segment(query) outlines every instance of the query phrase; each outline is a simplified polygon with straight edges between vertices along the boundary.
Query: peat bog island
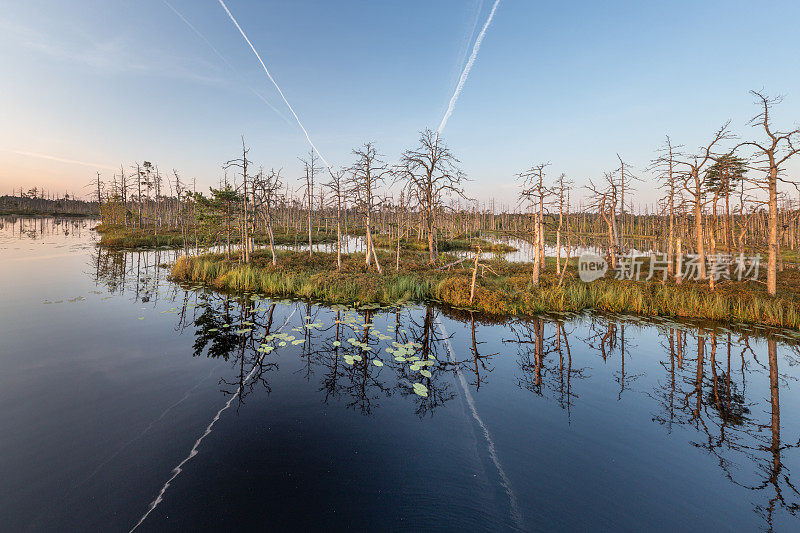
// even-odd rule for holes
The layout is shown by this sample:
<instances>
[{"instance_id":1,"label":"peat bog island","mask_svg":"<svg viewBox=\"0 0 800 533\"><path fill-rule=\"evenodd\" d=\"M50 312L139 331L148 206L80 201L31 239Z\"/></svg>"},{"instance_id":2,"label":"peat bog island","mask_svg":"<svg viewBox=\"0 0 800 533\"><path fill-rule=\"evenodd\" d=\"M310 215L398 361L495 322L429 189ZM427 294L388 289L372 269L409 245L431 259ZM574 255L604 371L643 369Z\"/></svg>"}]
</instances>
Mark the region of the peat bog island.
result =
<instances>
[{"instance_id":1,"label":"peat bog island","mask_svg":"<svg viewBox=\"0 0 800 533\"><path fill-rule=\"evenodd\" d=\"M457 2L252 1L46 2L6 5L0 47L7 75L0 80L4 117L0 158L0 531L471 531L676 530L797 531L800 527L800 86L798 3L578 4L476 0Z\"/></svg>"}]
</instances>

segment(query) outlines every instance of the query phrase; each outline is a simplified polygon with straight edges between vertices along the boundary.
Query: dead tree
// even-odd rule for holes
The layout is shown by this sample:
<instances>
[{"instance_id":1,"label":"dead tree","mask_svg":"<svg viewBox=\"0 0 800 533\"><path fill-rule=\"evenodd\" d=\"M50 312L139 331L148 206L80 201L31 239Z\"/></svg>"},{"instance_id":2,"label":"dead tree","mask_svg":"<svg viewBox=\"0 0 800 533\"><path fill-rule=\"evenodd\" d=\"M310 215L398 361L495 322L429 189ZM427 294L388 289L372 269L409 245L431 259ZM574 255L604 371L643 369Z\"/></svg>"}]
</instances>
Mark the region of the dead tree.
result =
<instances>
[{"instance_id":1,"label":"dead tree","mask_svg":"<svg viewBox=\"0 0 800 533\"><path fill-rule=\"evenodd\" d=\"M565 208L568 220L569 214L569 210L568 199L569 193L573 182L566 180L566 174L561 173L554 188L556 197L556 202L558 206L559 215L558 224L556 231L556 270L557 274L561 274L561 239L564 222Z\"/></svg>"},{"instance_id":2,"label":"dead tree","mask_svg":"<svg viewBox=\"0 0 800 533\"><path fill-rule=\"evenodd\" d=\"M333 194L333 200L336 210L336 220L337 242L336 246L337 258L337 270L341 270L342 265L341 252L341 244L342 240L341 229L341 216L346 193L346 185L345 180L347 169L342 169L335 172L330 171L330 181L326 184Z\"/></svg>"},{"instance_id":3,"label":"dead tree","mask_svg":"<svg viewBox=\"0 0 800 533\"><path fill-rule=\"evenodd\" d=\"M458 166L459 161L440 139L438 134L428 128L420 133L419 145L415 148L404 152L397 168L397 177L404 182L409 192L408 198L409 204L415 203L421 210L427 235L430 265L436 262L436 252L434 241L436 234L436 214L443 205L443 196L452 195L465 198L463 185L467 178Z\"/></svg>"},{"instance_id":4,"label":"dead tree","mask_svg":"<svg viewBox=\"0 0 800 533\"><path fill-rule=\"evenodd\" d=\"M651 169L657 171L657 177L661 182L661 186L665 191L664 202L668 225L668 233L666 247L667 251L668 275L674 275L675 218L676 205L677 185L676 158L680 155L678 150L682 147L673 145L669 136L666 136L666 140L664 146L659 150L660 154L651 164Z\"/></svg>"},{"instance_id":5,"label":"dead tree","mask_svg":"<svg viewBox=\"0 0 800 533\"><path fill-rule=\"evenodd\" d=\"M552 191L544 185L545 169L550 163L543 163L534 166L527 170L522 172L517 175L522 182L522 190L520 194L521 201L527 203L533 211L534 217L534 239L535 252L532 279L532 285L539 285L540 271L545 266L544 257L544 224L543 219Z\"/></svg>"},{"instance_id":6,"label":"dead tree","mask_svg":"<svg viewBox=\"0 0 800 533\"><path fill-rule=\"evenodd\" d=\"M311 257L313 253L312 239L313 217L313 209L314 185L316 173L319 169L318 164L318 158L313 150L310 150L308 160L300 158L300 161L304 164L304 168L306 188L306 192L308 212L308 234L309 256Z\"/></svg>"},{"instance_id":7,"label":"dead tree","mask_svg":"<svg viewBox=\"0 0 800 533\"><path fill-rule=\"evenodd\" d=\"M365 264L369 266L373 257L378 272L383 273L376 253L372 235L372 223L373 209L378 202L377 191L378 186L382 184L391 171L387 163L383 160L372 142L367 142L360 148L352 150L357 159L349 170L349 193L353 197L364 214L365 220L365 229L366 251Z\"/></svg>"},{"instance_id":8,"label":"dead tree","mask_svg":"<svg viewBox=\"0 0 800 533\"><path fill-rule=\"evenodd\" d=\"M241 169L243 178L242 211L241 234L241 258L245 263L249 263L251 247L248 223L248 216L247 203L248 165L252 162L246 158L249 150L245 145L244 139L242 135L242 157L227 161L222 168L226 170L233 167Z\"/></svg>"},{"instance_id":9,"label":"dead tree","mask_svg":"<svg viewBox=\"0 0 800 533\"><path fill-rule=\"evenodd\" d=\"M270 241L270 248L273 266L277 264L277 255L276 257L273 223L274 214L278 200L279 192L283 187L280 173L282 169L275 170L274 168L266 172L260 171L254 180L253 187L255 193L259 198L259 202L263 207L262 214L264 222Z\"/></svg>"},{"instance_id":10,"label":"dead tree","mask_svg":"<svg viewBox=\"0 0 800 533\"><path fill-rule=\"evenodd\" d=\"M754 169L761 173L761 178L755 180L757 186L768 193L768 218L767 229L768 245L767 290L770 295L777 295L778 228L778 198L777 186L779 181L797 186L795 182L782 177L785 163L800 151L800 128L789 131L774 131L771 122L770 112L773 107L782 101L782 97L769 97L761 92L751 91L760 107L760 112L751 119L750 124L755 127L762 127L766 136L766 142L749 141L739 144L754 149Z\"/></svg>"},{"instance_id":11,"label":"dead tree","mask_svg":"<svg viewBox=\"0 0 800 533\"><path fill-rule=\"evenodd\" d=\"M101 180L100 172L96 172L96 188L98 207L98 215L102 218L102 189L104 184Z\"/></svg>"},{"instance_id":12,"label":"dead tree","mask_svg":"<svg viewBox=\"0 0 800 533\"><path fill-rule=\"evenodd\" d=\"M618 184L611 173L605 173L604 178L604 182L602 186L597 186L591 179L586 187L590 193L588 209L594 209L600 215L605 222L607 230L608 242L608 254L612 268L616 268L616 257L620 249L616 222L616 218L619 193Z\"/></svg>"},{"instance_id":13,"label":"dead tree","mask_svg":"<svg viewBox=\"0 0 800 533\"><path fill-rule=\"evenodd\" d=\"M622 225L621 232L618 233L619 245L624 248L624 235L626 230L625 203L625 194L627 190L630 195L630 181L642 181L631 172L631 165L625 163L619 154L616 154L621 166L615 171L619 173L619 198L621 223Z\"/></svg>"},{"instance_id":14,"label":"dead tree","mask_svg":"<svg viewBox=\"0 0 800 533\"><path fill-rule=\"evenodd\" d=\"M715 158L722 154L714 152L720 143L732 137L728 130L730 120L718 129L710 142L701 148L697 154L679 159L677 163L682 169L681 175L682 187L689 197L694 217L694 228L697 259L698 275L700 279L706 279L706 257L704 223L704 209L708 201L706 194L707 190L704 186L704 178L708 165L713 164Z\"/></svg>"}]
</instances>

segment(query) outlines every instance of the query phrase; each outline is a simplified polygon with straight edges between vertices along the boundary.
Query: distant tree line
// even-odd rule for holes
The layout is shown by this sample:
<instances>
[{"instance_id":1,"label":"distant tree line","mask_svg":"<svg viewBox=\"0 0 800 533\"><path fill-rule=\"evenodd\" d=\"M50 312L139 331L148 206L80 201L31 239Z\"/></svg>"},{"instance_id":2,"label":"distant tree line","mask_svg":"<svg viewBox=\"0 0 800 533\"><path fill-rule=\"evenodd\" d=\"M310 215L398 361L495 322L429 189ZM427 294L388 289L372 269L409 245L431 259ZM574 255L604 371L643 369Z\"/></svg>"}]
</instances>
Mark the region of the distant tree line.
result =
<instances>
[{"instance_id":1,"label":"distant tree line","mask_svg":"<svg viewBox=\"0 0 800 533\"><path fill-rule=\"evenodd\" d=\"M97 216L99 212L99 205L97 201L88 201L80 199L68 193L56 194L37 188L33 188L26 191L20 190L18 194L0 196L0 214L41 215Z\"/></svg>"}]
</instances>

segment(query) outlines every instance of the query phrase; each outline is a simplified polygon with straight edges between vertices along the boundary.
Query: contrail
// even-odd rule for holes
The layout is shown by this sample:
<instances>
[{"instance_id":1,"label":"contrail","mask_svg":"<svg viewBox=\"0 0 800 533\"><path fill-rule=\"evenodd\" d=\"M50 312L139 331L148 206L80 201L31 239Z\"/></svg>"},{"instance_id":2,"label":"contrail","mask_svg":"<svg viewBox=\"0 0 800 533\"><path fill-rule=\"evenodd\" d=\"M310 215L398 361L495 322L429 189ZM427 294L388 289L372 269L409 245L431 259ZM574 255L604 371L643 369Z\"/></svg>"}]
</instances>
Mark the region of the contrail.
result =
<instances>
[{"instance_id":1,"label":"contrail","mask_svg":"<svg viewBox=\"0 0 800 533\"><path fill-rule=\"evenodd\" d=\"M25 156L67 163L112 170L117 170L117 167L113 167L101 164L58 157L45 154L25 151L13 150L12 153Z\"/></svg>"},{"instance_id":2,"label":"contrail","mask_svg":"<svg viewBox=\"0 0 800 533\"><path fill-rule=\"evenodd\" d=\"M479 21L483 8L484 0L474 0L475 4L475 9L470 30L465 36L462 45L460 46L458 55L459 61L454 66L453 80L457 81L466 62L471 51L470 43L472 43L476 35L476 31L478 30Z\"/></svg>"},{"instance_id":3,"label":"contrail","mask_svg":"<svg viewBox=\"0 0 800 533\"><path fill-rule=\"evenodd\" d=\"M268 69L253 45L228 8L223 0L218 1L245 40L254 54L257 58L266 74L277 90L294 117L297 123L305 135L309 144L323 162L330 172L332 172L331 167L312 141L308 132L302 124L298 116L286 98L284 94L270 73Z\"/></svg>"},{"instance_id":4,"label":"contrail","mask_svg":"<svg viewBox=\"0 0 800 533\"><path fill-rule=\"evenodd\" d=\"M216 414L203 433L195 442L187 457L184 459L172 470L173 474L166 482L161 489L155 500L151 503L148 509L136 524L130 531L131 533L138 528L158 505L163 501L164 494L169 487L171 483L182 471L182 467L198 453L198 448L204 438L210 434L216 422L219 420L222 413L229 408L233 400L237 398L245 383L247 383L257 369L266 354L262 354L258 361L239 386L236 391ZM275 331L279 331L285 327L297 311L297 307L288 317L283 324Z\"/></svg>"},{"instance_id":5,"label":"contrail","mask_svg":"<svg viewBox=\"0 0 800 533\"><path fill-rule=\"evenodd\" d=\"M524 529L516 497L511 486L510 481L504 470L497 454L494 442L488 429L478 413L475 404L459 365L455 364L455 369L467 403L473 417L480 427L487 442L487 447L491 458L501 479L501 483L508 497L512 518L520 530ZM456 363L455 353L453 348L447 331L439 315L437 315L436 320L440 330L442 332L451 363Z\"/></svg>"},{"instance_id":6,"label":"contrail","mask_svg":"<svg viewBox=\"0 0 800 533\"><path fill-rule=\"evenodd\" d=\"M221 60L236 74L241 78L243 82L254 95L260 99L288 124L291 125L291 121L285 116L261 94L249 85L244 77L203 34L173 6L167 0L163 0L165 5L188 27L210 48L217 57Z\"/></svg>"},{"instance_id":7,"label":"contrail","mask_svg":"<svg viewBox=\"0 0 800 533\"><path fill-rule=\"evenodd\" d=\"M442 132L454 110L455 106L472 67L475 61L483 39L490 24L494 16L500 0L495 0L495 2L489 16L475 42L472 52L459 80L458 84L452 97L449 103L448 108L441 122L437 131L437 137Z\"/></svg>"}]
</instances>

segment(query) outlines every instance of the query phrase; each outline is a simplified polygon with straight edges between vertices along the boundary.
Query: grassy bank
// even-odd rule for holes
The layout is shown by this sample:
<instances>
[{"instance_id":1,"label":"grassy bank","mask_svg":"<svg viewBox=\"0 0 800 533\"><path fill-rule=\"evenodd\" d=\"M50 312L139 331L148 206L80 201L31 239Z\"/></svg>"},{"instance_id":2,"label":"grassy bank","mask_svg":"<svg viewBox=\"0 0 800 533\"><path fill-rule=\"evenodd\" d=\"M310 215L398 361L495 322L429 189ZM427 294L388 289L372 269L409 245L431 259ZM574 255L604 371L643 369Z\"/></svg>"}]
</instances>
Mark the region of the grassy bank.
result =
<instances>
[{"instance_id":1,"label":"grassy bank","mask_svg":"<svg viewBox=\"0 0 800 533\"><path fill-rule=\"evenodd\" d=\"M184 240L180 230L162 228L157 234L152 228L140 229L100 224L94 228L101 236L100 245L109 248L128 249L166 247L173 248L183 248ZM479 244L484 252L508 252L517 251L514 247L503 244L496 244L480 239L470 239L469 238L438 241L439 252L476 250ZM308 234L304 233L275 233L274 238L276 245L308 244ZM427 251L427 241L402 239L400 249L414 251ZM385 235L374 235L373 239L377 247L395 249L397 242ZM336 241L336 233L314 233L311 240L316 244L332 243ZM225 237L198 234L197 241L201 247L212 244L221 244ZM256 233L253 237L257 245L269 245L269 235ZM231 238L231 244L239 244L239 235L237 231ZM195 236L190 232L188 245L195 246Z\"/></svg>"},{"instance_id":2,"label":"grassy bank","mask_svg":"<svg viewBox=\"0 0 800 533\"><path fill-rule=\"evenodd\" d=\"M100 235L100 245L109 248L121 249L154 248L159 247L180 248L184 247L184 240L180 230L161 230L156 234L151 228L145 229L128 228L100 224L94 228ZM276 245L297 244L308 244L308 233L301 234L286 233L276 233L274 237ZM201 248L212 244L224 244L224 237L206 235L201 233L197 237L197 242ZM335 242L335 235L320 233L311 235L314 243L326 243ZM252 236L256 244L261 245L269 244L269 235L257 234ZM231 236L231 244L238 244L240 239L237 232ZM189 246L193 247L195 243L195 234L189 233Z\"/></svg>"},{"instance_id":3,"label":"grassy bank","mask_svg":"<svg viewBox=\"0 0 800 533\"><path fill-rule=\"evenodd\" d=\"M285 252L280 255L278 266L272 267L268 254L256 251L249 265L238 264L217 254L180 259L173 267L172 275L175 280L207 283L219 289L231 291L251 291L273 296L314 298L331 303L377 303L388 304L411 300L434 300L457 307L470 308L494 315L528 315L546 312L581 311L586 309L653 316L686 317L800 328L800 278L788 281L781 297L769 297L759 283L720 285L714 292L705 285L690 283L680 285L603 279L590 283L582 282L574 276L575 264L571 265L562 285L558 285L552 266L545 273L539 286L531 286L530 265L494 261L490 264L497 274L478 279L474 302L470 305L471 270L466 262L449 271L432 270L425 264L424 253L403 254L402 268L396 272L390 254L380 254L384 268L383 276L365 268L363 255L353 254L344 258L342 271L336 272L334 254L315 254L311 259L305 254Z\"/></svg>"}]
</instances>

